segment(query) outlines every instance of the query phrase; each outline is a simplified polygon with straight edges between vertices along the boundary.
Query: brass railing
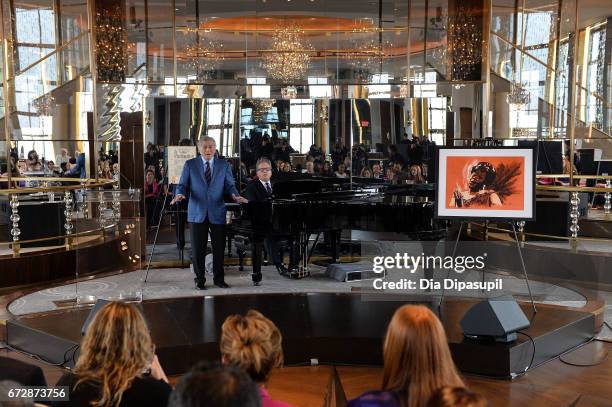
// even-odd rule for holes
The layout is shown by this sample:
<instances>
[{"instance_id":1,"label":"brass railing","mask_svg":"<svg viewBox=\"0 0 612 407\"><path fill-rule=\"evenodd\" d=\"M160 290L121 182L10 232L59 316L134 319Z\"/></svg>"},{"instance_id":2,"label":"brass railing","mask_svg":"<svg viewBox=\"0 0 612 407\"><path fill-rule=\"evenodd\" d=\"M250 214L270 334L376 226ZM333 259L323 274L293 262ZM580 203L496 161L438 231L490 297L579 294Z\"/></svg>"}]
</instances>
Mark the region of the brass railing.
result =
<instances>
[{"instance_id":1,"label":"brass railing","mask_svg":"<svg viewBox=\"0 0 612 407\"><path fill-rule=\"evenodd\" d=\"M0 247L12 247L12 257L19 257L22 244L31 244L63 239L65 250L73 249L76 239L97 234L105 235L105 231L115 229L119 224L120 210L118 178L108 179L77 178L55 177L14 177L9 181L8 177L0 177L0 184L9 184L12 188L0 189L0 199L6 195L9 208L9 231L13 241L0 242ZM20 240L20 234L19 223L21 219L19 212L20 200L19 195L45 194L52 194L58 192L63 192L63 196L56 200L52 195L50 199L59 204L64 206L64 213L65 217L63 233L36 239ZM101 195L104 191L112 193L112 202L113 208L112 221L108 225L101 221L97 227L92 224L86 223L87 230L74 231L74 221L83 222L87 221L88 206L83 202L81 207L84 218L80 220L76 219L74 210L79 208L73 205L73 191L80 191L84 193L98 191ZM44 186L30 187L15 187L11 184L23 182L40 182ZM50 182L72 183L70 185L45 185ZM112 191L103 188L112 185Z\"/></svg>"}]
</instances>

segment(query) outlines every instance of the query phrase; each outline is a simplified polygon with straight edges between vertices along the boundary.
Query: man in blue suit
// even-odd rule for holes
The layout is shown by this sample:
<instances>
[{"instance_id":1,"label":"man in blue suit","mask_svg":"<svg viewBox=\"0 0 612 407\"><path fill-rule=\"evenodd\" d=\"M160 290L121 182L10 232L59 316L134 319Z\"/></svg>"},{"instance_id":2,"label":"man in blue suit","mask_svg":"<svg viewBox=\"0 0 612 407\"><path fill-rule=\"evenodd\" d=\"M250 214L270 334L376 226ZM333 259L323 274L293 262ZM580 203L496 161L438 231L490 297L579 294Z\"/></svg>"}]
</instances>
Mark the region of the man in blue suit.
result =
<instances>
[{"instance_id":1,"label":"man in blue suit","mask_svg":"<svg viewBox=\"0 0 612 407\"><path fill-rule=\"evenodd\" d=\"M224 197L230 195L235 202L246 204L247 200L240 196L235 186L233 175L230 165L224 160L215 157L216 143L212 137L205 136L198 143L198 148L201 155L189 160L185 163L179 183L176 188L176 194L171 204L189 197L187 219L190 224L192 251L192 261L196 275L195 282L197 289L205 290L205 256L209 230L210 230L213 256L213 264L214 284L221 288L229 288L224 279L224 257L226 212Z\"/></svg>"}]
</instances>

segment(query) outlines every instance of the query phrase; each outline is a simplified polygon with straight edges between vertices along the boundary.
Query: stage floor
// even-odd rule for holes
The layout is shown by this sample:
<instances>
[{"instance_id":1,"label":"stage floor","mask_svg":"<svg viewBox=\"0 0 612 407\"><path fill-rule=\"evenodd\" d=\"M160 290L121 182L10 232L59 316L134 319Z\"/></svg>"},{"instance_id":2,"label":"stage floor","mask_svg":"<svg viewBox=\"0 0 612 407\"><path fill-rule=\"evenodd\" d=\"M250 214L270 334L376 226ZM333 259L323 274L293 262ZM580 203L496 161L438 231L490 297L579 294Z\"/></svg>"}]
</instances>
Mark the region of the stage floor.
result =
<instances>
[{"instance_id":1,"label":"stage floor","mask_svg":"<svg viewBox=\"0 0 612 407\"><path fill-rule=\"evenodd\" d=\"M479 300L473 299L446 299L440 308L431 298L388 296L383 300L375 300L359 292L338 294L332 293L254 294L205 296L144 301L141 305L155 343L159 358L168 374L183 374L198 360L219 360L218 339L221 325L227 316L256 309L274 321L283 333L283 345L286 365L321 364L382 365L382 341L388 322L397 308L408 303L428 306L438 314L445 328L454 360L463 372L502 378L511 378L591 339L595 333L595 318L593 314L552 305L539 305L538 313L534 316L528 303L520 304L532 324L517 340L507 344L488 341L474 341L463 336L459 322L467 310ZM82 326L89 312L86 308L72 309L22 317L7 322L7 343L13 348L35 355L51 363L71 366L77 358Z\"/></svg>"},{"instance_id":2,"label":"stage floor","mask_svg":"<svg viewBox=\"0 0 612 407\"><path fill-rule=\"evenodd\" d=\"M190 268L170 268L150 269L146 284L142 285L143 300L147 300L226 295L280 293L347 293L354 289L372 290L373 280L350 282L340 282L326 276L324 267L310 264L311 277L295 280L279 275L272 266L262 266L263 277L262 286L254 287L251 278L251 268L247 266L240 272L237 266L226 267L226 280L231 289L219 289L212 284L212 276L207 277L207 290L201 291L195 289L193 281L194 276ZM98 298L106 298L116 296L122 287L139 286L146 274L144 270L84 281L77 284L66 284L38 291L19 298L12 302L7 309L14 315L23 315L66 308L76 296L94 296ZM503 290L488 292L476 290L465 292L446 291L445 295L477 298L492 297L508 294L524 299L528 295L527 286L522 278L501 273L497 270L491 270L485 273L485 281L503 280ZM537 302L579 308L585 305L586 299L576 291L556 285L532 280L531 287ZM376 291L380 295L394 294L430 296L433 302L439 298L441 290L426 291L422 290L398 291L392 290ZM460 276L465 281L479 281L483 278L480 272L466 272ZM395 281L407 277L405 273L398 272L389 274L386 281ZM446 271L434 272L434 280L439 281L447 277ZM418 280L423 276L422 271L417 271L410 279Z\"/></svg>"}]
</instances>

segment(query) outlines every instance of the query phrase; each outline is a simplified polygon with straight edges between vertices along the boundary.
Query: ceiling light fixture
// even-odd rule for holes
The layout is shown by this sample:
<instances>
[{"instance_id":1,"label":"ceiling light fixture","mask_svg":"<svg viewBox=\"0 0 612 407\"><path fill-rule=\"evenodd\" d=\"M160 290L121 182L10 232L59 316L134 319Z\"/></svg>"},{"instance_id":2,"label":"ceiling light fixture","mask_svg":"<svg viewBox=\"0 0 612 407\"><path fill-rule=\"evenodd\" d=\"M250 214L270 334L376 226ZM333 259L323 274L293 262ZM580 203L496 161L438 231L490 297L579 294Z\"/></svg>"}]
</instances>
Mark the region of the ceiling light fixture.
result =
<instances>
[{"instance_id":1,"label":"ceiling light fixture","mask_svg":"<svg viewBox=\"0 0 612 407\"><path fill-rule=\"evenodd\" d=\"M190 68L194 70L198 81L200 81L212 78L219 64L224 58L224 50L223 43L210 38L204 34L211 32L206 30L194 29L188 28L187 33L192 37L192 41L186 46L187 63Z\"/></svg>"},{"instance_id":2,"label":"ceiling light fixture","mask_svg":"<svg viewBox=\"0 0 612 407\"><path fill-rule=\"evenodd\" d=\"M304 78L306 72L310 63L310 54L314 50L311 44L304 39L304 31L294 26L285 25L277 29L272 36L272 40L271 51L264 54L262 58L262 66L267 72L272 79L278 80L286 83Z\"/></svg>"}]
</instances>

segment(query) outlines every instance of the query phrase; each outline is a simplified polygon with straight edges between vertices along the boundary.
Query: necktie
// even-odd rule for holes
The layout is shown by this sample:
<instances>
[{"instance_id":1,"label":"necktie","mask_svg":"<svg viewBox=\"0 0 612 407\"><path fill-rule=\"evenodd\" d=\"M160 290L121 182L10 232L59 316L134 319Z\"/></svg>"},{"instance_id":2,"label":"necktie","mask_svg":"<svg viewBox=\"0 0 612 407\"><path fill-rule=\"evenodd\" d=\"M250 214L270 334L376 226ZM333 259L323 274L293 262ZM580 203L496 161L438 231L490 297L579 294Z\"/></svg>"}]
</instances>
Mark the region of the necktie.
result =
<instances>
[{"instance_id":1,"label":"necktie","mask_svg":"<svg viewBox=\"0 0 612 407\"><path fill-rule=\"evenodd\" d=\"M211 172L210 165L209 161L206 161L205 178L208 185L210 185L212 177L211 176Z\"/></svg>"},{"instance_id":2,"label":"necktie","mask_svg":"<svg viewBox=\"0 0 612 407\"><path fill-rule=\"evenodd\" d=\"M266 190L269 196L270 195L272 194L272 190L269 182L266 182Z\"/></svg>"}]
</instances>

